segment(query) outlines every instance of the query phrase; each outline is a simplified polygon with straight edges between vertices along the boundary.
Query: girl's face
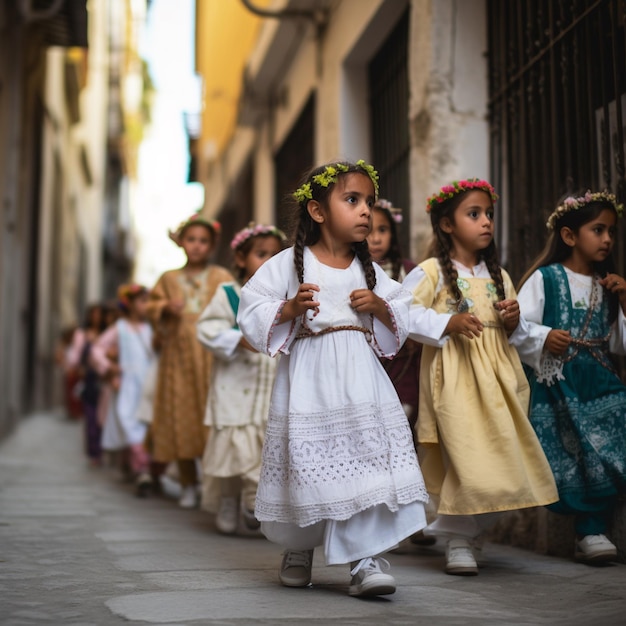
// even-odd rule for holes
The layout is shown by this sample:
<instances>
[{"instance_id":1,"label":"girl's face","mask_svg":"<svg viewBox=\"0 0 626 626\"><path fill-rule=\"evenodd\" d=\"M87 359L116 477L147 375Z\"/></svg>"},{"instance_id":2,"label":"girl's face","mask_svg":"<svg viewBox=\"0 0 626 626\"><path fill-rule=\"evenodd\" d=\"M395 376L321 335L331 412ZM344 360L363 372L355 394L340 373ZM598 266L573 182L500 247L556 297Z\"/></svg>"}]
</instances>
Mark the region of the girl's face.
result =
<instances>
[{"instance_id":1,"label":"girl's face","mask_svg":"<svg viewBox=\"0 0 626 626\"><path fill-rule=\"evenodd\" d=\"M372 213L372 229L367 239L369 250L373 261L380 263L386 258L391 245L392 237L392 232L388 217L385 212L379 209L374 209Z\"/></svg>"},{"instance_id":2,"label":"girl's face","mask_svg":"<svg viewBox=\"0 0 626 626\"><path fill-rule=\"evenodd\" d=\"M143 321L143 320L147 319L148 306L149 302L149 293L141 293L130 300L129 309L129 315L134 319Z\"/></svg>"},{"instance_id":3,"label":"girl's face","mask_svg":"<svg viewBox=\"0 0 626 626\"><path fill-rule=\"evenodd\" d=\"M338 243L347 244L364 241L371 231L373 206L375 202L375 191L371 180L366 174L356 173L348 173L341 176L333 187L328 198L328 209L321 212L323 219L320 223L320 228Z\"/></svg>"},{"instance_id":4,"label":"girl's face","mask_svg":"<svg viewBox=\"0 0 626 626\"><path fill-rule=\"evenodd\" d=\"M610 254L614 245L616 233L616 213L609 209L604 209L596 218L582 225L577 232L565 228L561 230L561 234L566 244L572 247L572 254L577 256L584 262L589 264L603 262Z\"/></svg>"},{"instance_id":5,"label":"girl's face","mask_svg":"<svg viewBox=\"0 0 626 626\"><path fill-rule=\"evenodd\" d=\"M188 265L202 265L207 262L213 247L213 239L212 234L209 228L201 224L195 224L187 226L181 238L180 245L184 250L188 260Z\"/></svg>"},{"instance_id":6,"label":"girl's face","mask_svg":"<svg viewBox=\"0 0 626 626\"><path fill-rule=\"evenodd\" d=\"M278 238L272 235L267 236L258 236L253 239L252 246L246 254L238 251L235 255L235 262L237 267L242 269L244 273L244 283L253 276L260 266L276 254L281 251L282 245Z\"/></svg>"},{"instance_id":7,"label":"girl's face","mask_svg":"<svg viewBox=\"0 0 626 626\"><path fill-rule=\"evenodd\" d=\"M456 209L452 220L445 218L441 220L441 228L452 237L453 245L453 254L459 255L464 253L469 254L474 254L488 247L493 239L494 221L494 210L490 196L484 191L471 191L463 199Z\"/></svg>"}]
</instances>

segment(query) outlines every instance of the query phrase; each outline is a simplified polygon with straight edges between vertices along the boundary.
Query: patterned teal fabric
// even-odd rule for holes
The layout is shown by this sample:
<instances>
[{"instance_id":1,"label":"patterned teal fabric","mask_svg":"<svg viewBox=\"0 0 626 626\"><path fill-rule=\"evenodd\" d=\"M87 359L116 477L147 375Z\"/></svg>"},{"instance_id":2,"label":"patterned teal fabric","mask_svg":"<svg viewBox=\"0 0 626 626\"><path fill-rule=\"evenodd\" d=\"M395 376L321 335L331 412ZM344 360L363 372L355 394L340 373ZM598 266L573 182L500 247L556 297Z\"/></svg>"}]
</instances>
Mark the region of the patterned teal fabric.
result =
<instances>
[{"instance_id":1,"label":"patterned teal fabric","mask_svg":"<svg viewBox=\"0 0 626 626\"><path fill-rule=\"evenodd\" d=\"M539 383L534 373L530 373L531 395L530 419L552 468L559 491L561 501L552 507L556 512L575 512L596 511L604 507L598 502L612 497L626 489L626 388L612 368L608 355L608 346L605 342L601 348L578 347L577 355L563 366L564 380L556 380L549 386L545 383ZM573 337L580 337L588 310L587 305L572 306L567 274L559 263L541 269L545 290L544 324L553 328L569 329ZM607 336L610 328L608 305L605 297L601 305L596 306L585 339L597 339ZM570 345L565 358L576 349Z\"/></svg>"}]
</instances>

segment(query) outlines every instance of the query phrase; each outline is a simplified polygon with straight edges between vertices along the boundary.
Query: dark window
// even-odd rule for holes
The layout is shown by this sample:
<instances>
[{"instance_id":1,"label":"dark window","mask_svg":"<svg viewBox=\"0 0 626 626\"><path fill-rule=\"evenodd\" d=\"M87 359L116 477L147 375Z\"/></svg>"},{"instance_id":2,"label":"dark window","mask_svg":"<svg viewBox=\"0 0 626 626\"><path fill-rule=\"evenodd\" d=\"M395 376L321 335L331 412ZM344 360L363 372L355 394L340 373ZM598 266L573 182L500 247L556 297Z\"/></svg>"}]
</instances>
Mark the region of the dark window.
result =
<instances>
[{"instance_id":1,"label":"dark window","mask_svg":"<svg viewBox=\"0 0 626 626\"><path fill-rule=\"evenodd\" d=\"M290 132L275 156L275 169L276 225L290 235L293 222L293 205L290 195L299 185L302 178L314 164L314 130L315 108L315 95L312 94Z\"/></svg>"},{"instance_id":2,"label":"dark window","mask_svg":"<svg viewBox=\"0 0 626 626\"><path fill-rule=\"evenodd\" d=\"M404 222L409 224L409 162L410 150L408 116L409 93L408 86L408 63L407 59L409 18L408 9L368 66L373 164L379 172L381 197L391 200L394 204L404 210ZM409 252L409 228L402 228L399 233L403 250Z\"/></svg>"},{"instance_id":3,"label":"dark window","mask_svg":"<svg viewBox=\"0 0 626 626\"><path fill-rule=\"evenodd\" d=\"M497 189L504 192L503 203L508 208L506 218L498 221L500 244L506 251L505 264L515 280L519 279L542 248L547 238L546 220L563 194L586 188L598 190L607 188L617 194L620 201L626 200L624 152L626 108L626 48L625 44L626 2L622 0L508 0L488 0L490 120L492 180ZM614 256L620 268L624 268L625 237L622 219Z\"/></svg>"}]
</instances>

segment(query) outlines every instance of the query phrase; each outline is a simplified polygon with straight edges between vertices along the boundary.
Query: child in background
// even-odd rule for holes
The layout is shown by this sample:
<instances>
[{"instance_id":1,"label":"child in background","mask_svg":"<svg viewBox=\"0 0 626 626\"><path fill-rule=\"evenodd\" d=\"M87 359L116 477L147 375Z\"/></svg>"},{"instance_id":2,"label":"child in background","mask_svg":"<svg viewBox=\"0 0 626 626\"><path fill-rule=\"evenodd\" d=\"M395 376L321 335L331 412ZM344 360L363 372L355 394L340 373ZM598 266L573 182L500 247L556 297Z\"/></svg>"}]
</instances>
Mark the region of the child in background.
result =
<instances>
[{"instance_id":1,"label":"child in background","mask_svg":"<svg viewBox=\"0 0 626 626\"><path fill-rule=\"evenodd\" d=\"M424 504L427 498L408 423L394 387L377 358L395 356L407 334L409 295L371 260L366 240L371 228L371 214L378 190L378 177L373 167L361 161L332 163L313 170L294 194L297 204L296 244L264 263L242 289L238 321L244 335L255 349L273 356L281 354L271 399L255 513L267 538L285 547L279 578L284 586L297 587L310 585L313 549L323 544L327 564L350 563L350 596L388 595L396 591L394 578L384 571L390 565L379 556L425 525Z\"/></svg>"},{"instance_id":2,"label":"child in background","mask_svg":"<svg viewBox=\"0 0 626 626\"><path fill-rule=\"evenodd\" d=\"M61 332L57 346L55 356L55 361L62 371L63 379L63 390L65 410L68 418L75 419L80 419L83 415L83 408L80 396L83 385L82 376L77 359L72 358L74 350L74 345L81 333L81 329L74 326L70 326Z\"/></svg>"},{"instance_id":3,"label":"child in background","mask_svg":"<svg viewBox=\"0 0 626 626\"><path fill-rule=\"evenodd\" d=\"M413 293L410 321L410 336L424 344L421 365L418 440L423 453L420 457L428 491L439 498L437 519L426 528L426 533L447 538L446 573L454 575L476 575L478 571L471 544L496 521L499 512L548 504L557 500L556 486L549 465L527 417L529 389L517 352L510 344L517 335L523 336L527 329L520 316L514 288L508 275L499 265L494 240L494 203L497 198L492 186L485 180L470 179L458 181L444 187L426 202L434 234L429 257L407 276L403 285Z\"/></svg>"},{"instance_id":4,"label":"child in background","mask_svg":"<svg viewBox=\"0 0 626 626\"><path fill-rule=\"evenodd\" d=\"M94 303L87 308L83 325L76 329L72 337L72 343L66 354L66 366L76 369L80 374L80 394L84 423L84 431L85 451L91 466L96 467L100 466L102 461L101 438L101 426L98 417L98 406L101 390L100 377L91 365L89 360L91 347L96 339L106 328L106 304Z\"/></svg>"},{"instance_id":5,"label":"child in background","mask_svg":"<svg viewBox=\"0 0 626 626\"><path fill-rule=\"evenodd\" d=\"M555 475L559 493L559 502L547 508L559 514L574 514L576 533L575 558L585 564L617 560L617 548L604 534L619 494L626 490L626 388L620 379L610 358L610 353L626 354L626 280L615 272L612 251L615 242L617 217L622 215L623 208L609 192L587 193L565 198L549 218L547 226L551 232L546 248L522 280L519 296L521 310L531 329L530 338L517 345L522 360L530 366L531 400L530 418Z\"/></svg>"},{"instance_id":6,"label":"child in background","mask_svg":"<svg viewBox=\"0 0 626 626\"><path fill-rule=\"evenodd\" d=\"M146 426L138 420L136 414L145 377L154 356L152 345L152 329L147 320L147 310L149 295L145 287L134 284L127 284L118 287L118 303L123 315L95 341L91 353L91 362L99 374L109 380L114 393L109 405L102 435L102 448L106 450L128 450L130 467L136 482L137 495L144 498L153 483L149 471L149 458L143 445L146 433ZM112 353L117 355L116 361L111 358Z\"/></svg>"},{"instance_id":7,"label":"child in background","mask_svg":"<svg viewBox=\"0 0 626 626\"><path fill-rule=\"evenodd\" d=\"M246 284L262 264L282 250L285 235L274 226L251 224L236 234L231 243L238 281L223 283L199 318L197 328L199 341L214 354L214 361L204 424L211 428L203 458L203 508L216 515L216 528L225 535L237 532L240 514L246 527L251 531L258 530L259 523L254 516L255 502L261 463L261 456L276 360L254 350L243 336L236 322L241 286Z\"/></svg>"},{"instance_id":8,"label":"child in background","mask_svg":"<svg viewBox=\"0 0 626 626\"><path fill-rule=\"evenodd\" d=\"M415 267L415 263L403 257L401 250L396 224L402 222L402 210L393 206L389 200L379 199L375 204L372 213L372 229L367 239L369 250L373 261L379 264L391 279L402 282L408 273ZM401 401L413 433L416 424L419 394L419 371L421 351L421 345L408 338L393 360L383 359L382 364L392 381Z\"/></svg>"},{"instance_id":9,"label":"child in background","mask_svg":"<svg viewBox=\"0 0 626 626\"><path fill-rule=\"evenodd\" d=\"M151 293L149 315L161 341L153 415L149 436L149 442L154 460L161 463L176 461L181 488L180 507L193 509L197 504L198 479L195 460L202 456L207 441L203 422L209 386L212 355L202 347L196 338L196 323L199 315L204 309L221 283L232 280L232 276L225 268L208 263L219 231L219 223L208 221L196 214L179 226L173 238L184 250L187 260L183 268L167 271L161 276Z\"/></svg>"}]
</instances>

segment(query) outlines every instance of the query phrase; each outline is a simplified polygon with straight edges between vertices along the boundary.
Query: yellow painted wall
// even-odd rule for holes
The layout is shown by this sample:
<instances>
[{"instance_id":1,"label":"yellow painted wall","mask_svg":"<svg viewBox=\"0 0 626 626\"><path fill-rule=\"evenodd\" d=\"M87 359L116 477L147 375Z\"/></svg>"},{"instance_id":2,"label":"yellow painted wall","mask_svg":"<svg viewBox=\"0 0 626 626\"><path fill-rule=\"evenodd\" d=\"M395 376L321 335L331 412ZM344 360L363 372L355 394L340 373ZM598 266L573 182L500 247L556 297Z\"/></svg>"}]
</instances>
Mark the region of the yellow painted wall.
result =
<instances>
[{"instance_id":1,"label":"yellow painted wall","mask_svg":"<svg viewBox=\"0 0 626 626\"><path fill-rule=\"evenodd\" d=\"M222 152L235 128L239 96L241 92L243 70L256 39L262 19L247 10L240 0L196 0L196 70L202 77L204 85L202 115L202 129L200 139L200 152L204 157L215 158ZM254 0L255 7L266 8L272 0Z\"/></svg>"}]
</instances>

